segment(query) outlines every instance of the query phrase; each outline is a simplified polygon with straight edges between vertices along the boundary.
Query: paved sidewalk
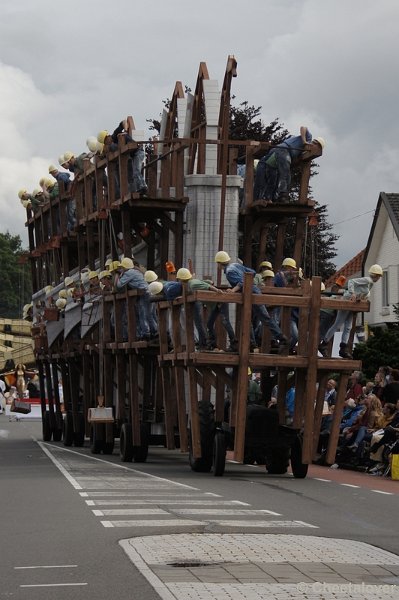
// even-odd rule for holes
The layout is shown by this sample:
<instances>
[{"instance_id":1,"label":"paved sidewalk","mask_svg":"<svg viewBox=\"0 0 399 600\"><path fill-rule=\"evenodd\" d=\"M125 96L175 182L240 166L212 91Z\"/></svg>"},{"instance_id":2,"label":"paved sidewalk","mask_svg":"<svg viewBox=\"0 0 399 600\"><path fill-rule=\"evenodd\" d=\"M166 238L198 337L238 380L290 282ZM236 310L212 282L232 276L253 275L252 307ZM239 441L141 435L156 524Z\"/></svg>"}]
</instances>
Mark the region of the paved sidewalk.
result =
<instances>
[{"instance_id":1,"label":"paved sidewalk","mask_svg":"<svg viewBox=\"0 0 399 600\"><path fill-rule=\"evenodd\" d=\"M397 600L399 596L399 556L361 542L308 536L258 534L178 534L176 535L152 536L124 540L120 543L132 561L148 579L163 600L208 600L215 598L219 600L304 600L308 599L339 600L356 598L366 600Z\"/></svg>"}]
</instances>

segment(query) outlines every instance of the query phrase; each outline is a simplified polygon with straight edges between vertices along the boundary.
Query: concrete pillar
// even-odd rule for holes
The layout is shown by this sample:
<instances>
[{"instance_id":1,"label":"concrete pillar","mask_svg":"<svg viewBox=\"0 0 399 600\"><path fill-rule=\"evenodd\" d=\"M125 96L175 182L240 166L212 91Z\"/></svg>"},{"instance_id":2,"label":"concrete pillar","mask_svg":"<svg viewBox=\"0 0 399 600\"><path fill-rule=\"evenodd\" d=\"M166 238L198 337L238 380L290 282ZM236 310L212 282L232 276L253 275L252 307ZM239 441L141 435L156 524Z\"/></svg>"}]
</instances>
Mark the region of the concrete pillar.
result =
<instances>
[{"instance_id":1,"label":"concrete pillar","mask_svg":"<svg viewBox=\"0 0 399 600\"><path fill-rule=\"evenodd\" d=\"M191 259L197 276L201 278L205 275L212 275L216 281L216 266L214 262L214 256L218 249L220 213L222 175L215 175L194 174L185 176L186 195L190 198L186 210L185 217L186 223L183 243L184 247L184 266L188 265L188 260ZM226 203L224 237L224 248L234 260L238 255L238 225L240 176L227 176Z\"/></svg>"}]
</instances>

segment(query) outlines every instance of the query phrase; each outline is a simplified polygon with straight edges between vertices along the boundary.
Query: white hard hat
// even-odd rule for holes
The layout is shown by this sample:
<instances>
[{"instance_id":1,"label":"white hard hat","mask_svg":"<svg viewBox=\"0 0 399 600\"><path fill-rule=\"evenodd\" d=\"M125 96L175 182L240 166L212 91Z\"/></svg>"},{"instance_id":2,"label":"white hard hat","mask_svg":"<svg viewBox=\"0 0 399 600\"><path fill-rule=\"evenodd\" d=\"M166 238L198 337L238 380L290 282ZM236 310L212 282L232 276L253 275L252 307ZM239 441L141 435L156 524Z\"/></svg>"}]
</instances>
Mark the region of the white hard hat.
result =
<instances>
[{"instance_id":1,"label":"white hard hat","mask_svg":"<svg viewBox=\"0 0 399 600\"><path fill-rule=\"evenodd\" d=\"M176 278L185 281L192 279L192 275L188 268L181 268L177 270Z\"/></svg>"},{"instance_id":2,"label":"white hard hat","mask_svg":"<svg viewBox=\"0 0 399 600\"><path fill-rule=\"evenodd\" d=\"M91 136L87 138L86 143L86 144L88 148L91 152L96 152L98 148L97 145L98 144L97 139L95 136Z\"/></svg>"},{"instance_id":3,"label":"white hard hat","mask_svg":"<svg viewBox=\"0 0 399 600\"><path fill-rule=\"evenodd\" d=\"M374 264L368 269L369 274L378 275L382 276L383 275L383 271L382 267L378 264Z\"/></svg>"},{"instance_id":4,"label":"white hard hat","mask_svg":"<svg viewBox=\"0 0 399 600\"><path fill-rule=\"evenodd\" d=\"M58 300L57 298L56 304L55 302L57 308L61 309L65 308L66 304L67 304L67 300L63 298L59 298Z\"/></svg>"},{"instance_id":5,"label":"white hard hat","mask_svg":"<svg viewBox=\"0 0 399 600\"><path fill-rule=\"evenodd\" d=\"M150 295L156 295L160 293L163 289L163 283L159 281L154 281L149 284L148 289Z\"/></svg>"},{"instance_id":6,"label":"white hard hat","mask_svg":"<svg viewBox=\"0 0 399 600\"><path fill-rule=\"evenodd\" d=\"M225 263L230 261L231 259L228 253L222 250L217 252L214 259L216 263Z\"/></svg>"},{"instance_id":7,"label":"white hard hat","mask_svg":"<svg viewBox=\"0 0 399 600\"><path fill-rule=\"evenodd\" d=\"M158 279L158 275L153 271L151 270L147 270L144 274L144 278L147 283L150 283L155 281Z\"/></svg>"},{"instance_id":8,"label":"white hard hat","mask_svg":"<svg viewBox=\"0 0 399 600\"><path fill-rule=\"evenodd\" d=\"M123 258L120 265L121 267L126 269L130 269L134 268L134 264L132 259L127 257Z\"/></svg>"},{"instance_id":9,"label":"white hard hat","mask_svg":"<svg viewBox=\"0 0 399 600\"><path fill-rule=\"evenodd\" d=\"M318 142L322 149L324 149L325 145L325 141L324 138L320 137L316 137L311 140L314 142Z\"/></svg>"}]
</instances>

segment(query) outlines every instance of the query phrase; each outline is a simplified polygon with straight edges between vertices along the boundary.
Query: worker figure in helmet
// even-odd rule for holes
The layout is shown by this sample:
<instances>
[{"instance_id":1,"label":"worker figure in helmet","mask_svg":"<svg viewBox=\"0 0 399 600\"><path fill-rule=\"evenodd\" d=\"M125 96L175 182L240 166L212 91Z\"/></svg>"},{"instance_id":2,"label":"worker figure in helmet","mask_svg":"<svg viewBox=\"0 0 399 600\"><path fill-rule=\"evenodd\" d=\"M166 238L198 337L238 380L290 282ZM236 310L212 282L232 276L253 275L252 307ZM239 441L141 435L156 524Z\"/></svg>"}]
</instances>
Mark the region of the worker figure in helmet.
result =
<instances>
[{"instance_id":1,"label":"worker figure in helmet","mask_svg":"<svg viewBox=\"0 0 399 600\"><path fill-rule=\"evenodd\" d=\"M137 192L142 195L147 194L147 187L141 171L145 155L143 148L141 146L134 150L130 153L127 168L129 192ZM121 121L121 122L111 135L106 130L100 131L97 137L98 142L104 144L104 153L116 151L118 148L118 135L123 134L127 143L133 142L135 140L129 135L127 121ZM118 192L120 189L119 178L119 174L117 174L117 182Z\"/></svg>"},{"instance_id":2,"label":"worker figure in helmet","mask_svg":"<svg viewBox=\"0 0 399 600\"><path fill-rule=\"evenodd\" d=\"M291 174L292 162L299 157L308 145L317 144L321 154L326 143L322 137L313 138L311 133L306 126L300 126L300 136L291 136L270 150L263 159L265 164L263 199L267 204L273 202L285 203L289 202L289 195L291 180ZM259 182L255 182L259 187Z\"/></svg>"},{"instance_id":3,"label":"worker figure in helmet","mask_svg":"<svg viewBox=\"0 0 399 600\"><path fill-rule=\"evenodd\" d=\"M53 164L49 166L48 170L50 175L59 183L62 181L64 185L65 190L67 190L70 183L70 174L66 172L62 172L58 170L59 169Z\"/></svg>"},{"instance_id":4,"label":"worker figure in helmet","mask_svg":"<svg viewBox=\"0 0 399 600\"><path fill-rule=\"evenodd\" d=\"M232 287L231 291L236 292L241 291L243 287L245 273L251 273L255 275L254 270L237 262L233 262L227 252L223 251L218 251L215 256L215 261L218 265L221 270L222 268L229 283ZM265 306L254 304L252 310L254 318L267 326L271 332L273 339L277 341L281 350L285 350L288 346L288 340L283 334L279 326L270 316ZM257 351L257 346L256 341L252 325L250 331L251 345L251 349ZM257 286L253 285L253 294L260 294L261 292Z\"/></svg>"},{"instance_id":5,"label":"worker figure in helmet","mask_svg":"<svg viewBox=\"0 0 399 600\"><path fill-rule=\"evenodd\" d=\"M133 259L126 257L121 260L120 269L121 273L116 276L114 283L116 290L121 290L126 286L130 289L139 289L144 291L143 295L137 297L136 306L138 325L137 329L138 339L146 341L156 337L158 332L157 327L151 316L150 305L150 298L148 288L148 283L145 281L143 273L135 266Z\"/></svg>"},{"instance_id":6,"label":"worker figure in helmet","mask_svg":"<svg viewBox=\"0 0 399 600\"><path fill-rule=\"evenodd\" d=\"M353 311L338 310L334 323L329 329L319 344L319 351L325 358L327 355L327 347L328 343L333 337L335 332L343 326L343 331L340 345L339 356L343 358L352 358L351 351L348 347L348 343L353 321ZM381 279L383 273L382 266L375 264L368 269L369 276L351 279L348 281L347 288L344 292L343 299L353 302L357 302L369 299L370 295L370 291L374 284Z\"/></svg>"}]
</instances>

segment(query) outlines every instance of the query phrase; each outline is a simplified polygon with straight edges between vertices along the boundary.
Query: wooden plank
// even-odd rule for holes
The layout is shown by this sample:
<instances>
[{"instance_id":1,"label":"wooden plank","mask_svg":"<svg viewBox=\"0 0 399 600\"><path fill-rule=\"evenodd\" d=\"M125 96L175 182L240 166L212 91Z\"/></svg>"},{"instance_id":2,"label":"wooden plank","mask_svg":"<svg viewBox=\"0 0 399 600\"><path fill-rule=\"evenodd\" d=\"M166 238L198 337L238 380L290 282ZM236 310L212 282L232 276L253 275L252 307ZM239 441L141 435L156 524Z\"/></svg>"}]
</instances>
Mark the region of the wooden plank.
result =
<instances>
[{"instance_id":1,"label":"wooden plank","mask_svg":"<svg viewBox=\"0 0 399 600\"><path fill-rule=\"evenodd\" d=\"M181 452L188 452L187 413L185 396L184 373L184 369L181 367L176 365L173 370L175 379L177 409L178 413L178 420L180 443L180 448Z\"/></svg>"},{"instance_id":2,"label":"wooden plank","mask_svg":"<svg viewBox=\"0 0 399 600\"><path fill-rule=\"evenodd\" d=\"M133 446L140 446L141 443L140 426L141 417L140 412L139 389L138 376L139 364L137 355L132 353L128 355L129 369L129 385L130 407L130 422L132 430L132 438ZM119 381L118 383L118 396L119 394ZM120 360L124 359L123 355Z\"/></svg>"},{"instance_id":3,"label":"wooden plank","mask_svg":"<svg viewBox=\"0 0 399 600\"><path fill-rule=\"evenodd\" d=\"M348 381L351 372L341 372L340 380L339 381L336 400L331 427L327 451L326 458L326 464L334 464L336 453L340 431L340 427L344 406Z\"/></svg>"},{"instance_id":4,"label":"wooden plank","mask_svg":"<svg viewBox=\"0 0 399 600\"><path fill-rule=\"evenodd\" d=\"M163 366L161 369L162 389L164 412L164 420L166 436L166 445L167 449L175 449L174 429L176 422L176 387L172 383L173 379L171 369L169 366Z\"/></svg>"},{"instance_id":5,"label":"wooden plank","mask_svg":"<svg viewBox=\"0 0 399 600\"><path fill-rule=\"evenodd\" d=\"M326 386L329 377L327 373L323 373L319 379L318 384L319 384L315 408L314 419L314 429L313 452L313 460L316 457L318 444L320 433L323 414L324 401Z\"/></svg>"},{"instance_id":6,"label":"wooden plank","mask_svg":"<svg viewBox=\"0 0 399 600\"><path fill-rule=\"evenodd\" d=\"M313 455L314 419L314 404L316 397L317 367L317 356L319 341L318 333L319 329L320 303L320 289L321 279L318 277L313 277L310 311L310 315L309 319L313 326L308 337L308 350L309 356L308 361L307 380L305 396L304 415L304 426L302 456L302 462L308 464L312 462Z\"/></svg>"},{"instance_id":7,"label":"wooden plank","mask_svg":"<svg viewBox=\"0 0 399 600\"><path fill-rule=\"evenodd\" d=\"M248 375L251 319L252 313L252 305L251 301L252 295L253 275L250 273L245 273L244 277L243 294L242 321L243 325L239 341L239 356L240 358L237 373L238 382L237 383L237 391L235 428L234 449L234 459L240 462L244 461L245 434L248 386Z\"/></svg>"}]
</instances>

